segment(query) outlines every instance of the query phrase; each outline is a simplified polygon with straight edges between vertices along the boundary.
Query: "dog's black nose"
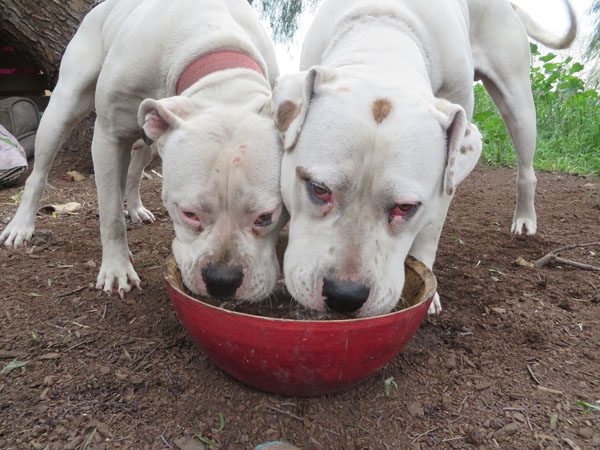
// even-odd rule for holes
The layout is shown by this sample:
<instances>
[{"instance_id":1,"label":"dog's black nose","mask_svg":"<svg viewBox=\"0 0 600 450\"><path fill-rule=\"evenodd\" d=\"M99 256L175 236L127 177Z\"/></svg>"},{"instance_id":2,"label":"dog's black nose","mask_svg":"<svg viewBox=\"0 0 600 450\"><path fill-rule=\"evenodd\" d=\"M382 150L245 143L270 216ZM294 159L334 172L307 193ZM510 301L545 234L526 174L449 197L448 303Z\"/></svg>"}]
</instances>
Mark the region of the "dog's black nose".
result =
<instances>
[{"instance_id":1,"label":"dog's black nose","mask_svg":"<svg viewBox=\"0 0 600 450\"><path fill-rule=\"evenodd\" d=\"M233 266L223 263L210 263L201 272L203 280L206 286L207 292L210 296L218 298L227 298L234 297L237 290L242 284L244 276L243 271L241 266Z\"/></svg>"},{"instance_id":2,"label":"dog's black nose","mask_svg":"<svg viewBox=\"0 0 600 450\"><path fill-rule=\"evenodd\" d=\"M370 288L361 283L357 283L347 280L341 280L325 277L322 291L322 295L326 297L325 302L326 306L332 311L340 313L351 313L356 311L364 304L368 297L370 292Z\"/></svg>"}]
</instances>

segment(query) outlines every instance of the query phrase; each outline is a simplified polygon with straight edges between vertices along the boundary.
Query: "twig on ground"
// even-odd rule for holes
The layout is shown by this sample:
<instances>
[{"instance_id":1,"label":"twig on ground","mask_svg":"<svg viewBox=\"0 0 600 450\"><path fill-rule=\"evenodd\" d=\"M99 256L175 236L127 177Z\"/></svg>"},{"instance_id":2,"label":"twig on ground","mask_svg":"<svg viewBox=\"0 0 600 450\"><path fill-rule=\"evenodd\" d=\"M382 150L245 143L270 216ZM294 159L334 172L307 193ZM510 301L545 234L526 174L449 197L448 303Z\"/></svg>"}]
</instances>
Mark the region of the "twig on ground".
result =
<instances>
[{"instance_id":1,"label":"twig on ground","mask_svg":"<svg viewBox=\"0 0 600 450\"><path fill-rule=\"evenodd\" d=\"M55 297L58 298L63 298L80 292L88 288L88 286L84 286L62 294L59 294Z\"/></svg>"},{"instance_id":2,"label":"twig on ground","mask_svg":"<svg viewBox=\"0 0 600 450\"><path fill-rule=\"evenodd\" d=\"M466 439L464 436L460 436L460 437L449 438L443 439L442 443L443 442L447 442L459 440Z\"/></svg>"},{"instance_id":3,"label":"twig on ground","mask_svg":"<svg viewBox=\"0 0 600 450\"><path fill-rule=\"evenodd\" d=\"M504 411L514 411L521 412L525 417L528 425L531 431L532 430L533 432L533 429L527 413L524 409L520 408L516 408L506 407L508 408L503 408Z\"/></svg>"},{"instance_id":4,"label":"twig on ground","mask_svg":"<svg viewBox=\"0 0 600 450\"><path fill-rule=\"evenodd\" d=\"M530 375L535 382L535 383L539 385L541 384L539 380L536 377L533 371L529 365L527 365L527 369Z\"/></svg>"},{"instance_id":5,"label":"twig on ground","mask_svg":"<svg viewBox=\"0 0 600 450\"><path fill-rule=\"evenodd\" d=\"M459 416L465 403L468 398L468 394L462 401L458 410L457 416L458 414Z\"/></svg>"},{"instance_id":6,"label":"twig on ground","mask_svg":"<svg viewBox=\"0 0 600 450\"><path fill-rule=\"evenodd\" d=\"M134 370L138 370L148 357L156 351L158 347L156 347L152 349L152 350L142 357L139 358L134 361L131 362L130 365L131 366L139 361Z\"/></svg>"},{"instance_id":7,"label":"twig on ground","mask_svg":"<svg viewBox=\"0 0 600 450\"><path fill-rule=\"evenodd\" d=\"M68 352L73 349L90 343L96 340L96 338L92 338L74 345L68 348L64 351L65 353Z\"/></svg>"},{"instance_id":8,"label":"twig on ground","mask_svg":"<svg viewBox=\"0 0 600 450\"><path fill-rule=\"evenodd\" d=\"M289 412L275 407L267 404L263 404L262 406L277 412L288 416L300 421L304 421L305 419L301 417Z\"/></svg>"},{"instance_id":9,"label":"twig on ground","mask_svg":"<svg viewBox=\"0 0 600 450\"><path fill-rule=\"evenodd\" d=\"M564 393L561 391L557 390L541 386L538 386L538 389L542 391L551 393L556 394L562 395Z\"/></svg>"},{"instance_id":10,"label":"twig on ground","mask_svg":"<svg viewBox=\"0 0 600 450\"><path fill-rule=\"evenodd\" d=\"M160 437L163 442L169 449L173 449L173 447L172 447L164 436L164 434L166 431L168 427L169 426L165 427Z\"/></svg>"},{"instance_id":11,"label":"twig on ground","mask_svg":"<svg viewBox=\"0 0 600 450\"><path fill-rule=\"evenodd\" d=\"M104 310L101 318L100 321L104 320L107 310L107 303L105 303L104 308Z\"/></svg>"},{"instance_id":12,"label":"twig on ground","mask_svg":"<svg viewBox=\"0 0 600 450\"><path fill-rule=\"evenodd\" d=\"M286 415L299 421L304 422L306 421L306 419L302 417L281 409L275 407L267 404L262 404L261 406L265 407L279 413ZM340 434L332 430L326 428L320 425L318 425L322 430L339 437L341 435Z\"/></svg>"},{"instance_id":13,"label":"twig on ground","mask_svg":"<svg viewBox=\"0 0 600 450\"><path fill-rule=\"evenodd\" d=\"M558 254L562 251L578 248L583 248L595 246L600 246L600 242L592 242L594 243L577 244L561 247L550 252L546 255L534 262L534 266L537 268L541 268L551 263L555 263L572 266L583 270L600 271L600 267L585 264L565 259L558 256Z\"/></svg>"},{"instance_id":14,"label":"twig on ground","mask_svg":"<svg viewBox=\"0 0 600 450\"><path fill-rule=\"evenodd\" d=\"M413 439L412 443L415 443L417 440L433 431L439 428L439 426L437 426L435 427L430 429L423 433L419 435L414 439Z\"/></svg>"}]
</instances>

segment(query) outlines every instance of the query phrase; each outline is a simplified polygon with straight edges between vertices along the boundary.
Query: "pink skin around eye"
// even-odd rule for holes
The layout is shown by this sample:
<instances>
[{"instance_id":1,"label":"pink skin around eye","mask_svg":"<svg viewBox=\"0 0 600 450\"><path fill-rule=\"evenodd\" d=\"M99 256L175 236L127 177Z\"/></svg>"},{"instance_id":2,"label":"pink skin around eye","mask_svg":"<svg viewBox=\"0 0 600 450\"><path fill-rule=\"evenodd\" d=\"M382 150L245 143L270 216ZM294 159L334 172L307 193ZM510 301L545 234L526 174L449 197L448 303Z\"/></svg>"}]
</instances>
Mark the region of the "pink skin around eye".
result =
<instances>
[{"instance_id":1,"label":"pink skin around eye","mask_svg":"<svg viewBox=\"0 0 600 450\"><path fill-rule=\"evenodd\" d=\"M260 221L260 217L261 215L270 213L272 214L271 218L271 222L273 223L277 222L278 219L281 212L281 206L279 206L275 209L273 210L267 209L269 210L264 210L257 213L252 217L252 221L253 225L258 221Z\"/></svg>"},{"instance_id":2,"label":"pink skin around eye","mask_svg":"<svg viewBox=\"0 0 600 450\"><path fill-rule=\"evenodd\" d=\"M391 225L405 221L404 217L408 215L413 212L416 207L416 203L408 202L398 203L390 212L389 215L389 221Z\"/></svg>"},{"instance_id":3,"label":"pink skin around eye","mask_svg":"<svg viewBox=\"0 0 600 450\"><path fill-rule=\"evenodd\" d=\"M196 228L202 228L202 222L200 218L200 213L192 209L183 209L178 206L177 208L179 215L183 222Z\"/></svg>"},{"instance_id":4,"label":"pink skin around eye","mask_svg":"<svg viewBox=\"0 0 600 450\"><path fill-rule=\"evenodd\" d=\"M317 196L318 198L326 203L320 206L323 212L323 215L327 215L333 208L335 203L336 203L336 197L335 192L331 194L327 193L321 196Z\"/></svg>"},{"instance_id":5,"label":"pink skin around eye","mask_svg":"<svg viewBox=\"0 0 600 450\"><path fill-rule=\"evenodd\" d=\"M320 200L326 203L331 203L332 197L333 196L329 193L325 193L321 195L315 194Z\"/></svg>"}]
</instances>

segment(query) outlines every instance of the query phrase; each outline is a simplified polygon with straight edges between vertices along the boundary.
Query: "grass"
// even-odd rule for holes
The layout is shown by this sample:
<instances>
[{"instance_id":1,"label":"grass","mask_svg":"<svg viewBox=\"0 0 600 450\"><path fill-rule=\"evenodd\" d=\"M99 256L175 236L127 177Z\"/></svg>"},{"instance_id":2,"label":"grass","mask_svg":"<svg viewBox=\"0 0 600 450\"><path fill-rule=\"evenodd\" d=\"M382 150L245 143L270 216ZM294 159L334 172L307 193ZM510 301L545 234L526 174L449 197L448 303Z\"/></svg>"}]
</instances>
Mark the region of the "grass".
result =
<instances>
[{"instance_id":1,"label":"grass","mask_svg":"<svg viewBox=\"0 0 600 450\"><path fill-rule=\"evenodd\" d=\"M577 75L585 66L568 58L560 62L553 53L541 55L536 45L532 43L532 60L531 83L537 113L537 145L534 160L534 166L536 170L600 176L600 101L597 90L586 89L583 81ZM484 143L480 163L494 167L516 167L517 161L510 139L499 113L481 84L475 84L475 109L473 120L482 132Z\"/></svg>"}]
</instances>

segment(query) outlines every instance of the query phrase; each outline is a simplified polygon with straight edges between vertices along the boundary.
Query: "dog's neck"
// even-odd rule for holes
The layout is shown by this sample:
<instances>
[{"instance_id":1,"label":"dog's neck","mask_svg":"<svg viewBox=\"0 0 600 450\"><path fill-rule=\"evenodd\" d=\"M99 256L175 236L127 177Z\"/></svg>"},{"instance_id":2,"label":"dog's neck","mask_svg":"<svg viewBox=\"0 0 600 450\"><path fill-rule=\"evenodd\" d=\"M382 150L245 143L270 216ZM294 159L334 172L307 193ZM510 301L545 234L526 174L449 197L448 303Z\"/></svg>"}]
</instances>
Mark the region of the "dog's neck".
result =
<instances>
[{"instance_id":1,"label":"dog's neck","mask_svg":"<svg viewBox=\"0 0 600 450\"><path fill-rule=\"evenodd\" d=\"M426 51L415 36L413 30L399 18L385 14L381 15L356 16L350 15L337 27L334 38L323 54L322 59L324 65L341 69L350 67L352 72L367 72L366 79L379 81L384 85L404 85L421 86L427 91L431 83L430 76L431 70ZM365 39L365 35L378 35L378 40ZM389 79L382 78L387 75Z\"/></svg>"},{"instance_id":2,"label":"dog's neck","mask_svg":"<svg viewBox=\"0 0 600 450\"><path fill-rule=\"evenodd\" d=\"M184 70L179 77L176 87L176 94L179 95L203 77L215 72L230 69L242 68L254 70L264 77L264 73L260 66L256 61L246 54L235 50L221 50L205 54L191 62Z\"/></svg>"}]
</instances>

